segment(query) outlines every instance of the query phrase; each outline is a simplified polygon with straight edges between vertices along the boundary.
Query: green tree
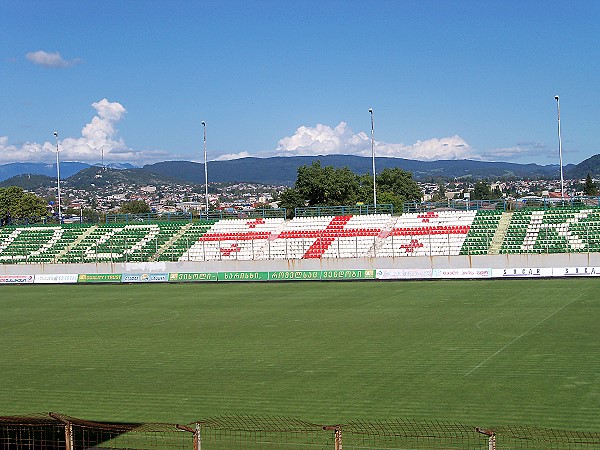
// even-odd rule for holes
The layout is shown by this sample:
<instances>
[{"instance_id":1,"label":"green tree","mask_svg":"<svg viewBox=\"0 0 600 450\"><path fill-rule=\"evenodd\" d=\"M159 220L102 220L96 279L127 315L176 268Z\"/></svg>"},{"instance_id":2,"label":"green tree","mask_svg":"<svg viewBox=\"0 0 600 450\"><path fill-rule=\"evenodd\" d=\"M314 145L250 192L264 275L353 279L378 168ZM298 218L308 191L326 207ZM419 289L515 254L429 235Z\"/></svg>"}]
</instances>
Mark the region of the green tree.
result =
<instances>
[{"instance_id":1,"label":"green tree","mask_svg":"<svg viewBox=\"0 0 600 450\"><path fill-rule=\"evenodd\" d=\"M376 178L377 190L381 192L390 192L402 198L403 202L419 202L422 197L422 192L416 181L414 180L411 172L405 171L399 168L385 168Z\"/></svg>"},{"instance_id":2,"label":"green tree","mask_svg":"<svg viewBox=\"0 0 600 450\"><path fill-rule=\"evenodd\" d=\"M96 210L89 208L85 208L82 212L82 221L86 222L97 223L100 219L100 215Z\"/></svg>"},{"instance_id":3,"label":"green tree","mask_svg":"<svg viewBox=\"0 0 600 450\"><path fill-rule=\"evenodd\" d=\"M598 188L593 181L591 177L590 173L588 173L586 179L584 189L584 194L587 196L597 196L598 194Z\"/></svg>"},{"instance_id":4,"label":"green tree","mask_svg":"<svg viewBox=\"0 0 600 450\"><path fill-rule=\"evenodd\" d=\"M294 208L306 206L332 206L351 205L361 202L367 204L373 204L373 179L371 174L357 175L347 167L337 169L332 166L322 167L320 161L315 161L310 166L304 165L298 168L298 173L294 188L286 189L280 196L280 206L285 207L289 216ZM398 168L384 169L376 178L378 200L379 204L393 204L396 211L402 211L402 204L406 201L421 201L422 192L410 173Z\"/></svg>"},{"instance_id":5,"label":"green tree","mask_svg":"<svg viewBox=\"0 0 600 450\"><path fill-rule=\"evenodd\" d=\"M401 212L403 209L404 202L420 202L422 197L422 192L415 180L413 178L411 173L398 168L386 168L380 174L376 176L377 190L377 204L392 204L395 212ZM367 202L372 204L372 193L366 198ZM372 181L371 184L371 192L372 190Z\"/></svg>"},{"instance_id":6,"label":"green tree","mask_svg":"<svg viewBox=\"0 0 600 450\"><path fill-rule=\"evenodd\" d=\"M358 184L359 182L358 195L359 201L366 204L373 204L373 177L371 173L365 173L365 174L358 176Z\"/></svg>"},{"instance_id":7,"label":"green tree","mask_svg":"<svg viewBox=\"0 0 600 450\"><path fill-rule=\"evenodd\" d=\"M142 214L151 212L150 208L146 202L142 200L131 200L133 201L124 202L120 208L119 213L124 214Z\"/></svg>"},{"instance_id":8,"label":"green tree","mask_svg":"<svg viewBox=\"0 0 600 450\"><path fill-rule=\"evenodd\" d=\"M0 223L4 224L8 223L10 219L37 219L47 215L46 202L41 198L32 193L26 192L21 187L12 186L7 188L0 188Z\"/></svg>"},{"instance_id":9,"label":"green tree","mask_svg":"<svg viewBox=\"0 0 600 450\"><path fill-rule=\"evenodd\" d=\"M476 200L491 199L492 195L491 189L489 183L486 181L481 180L475 183L473 192L471 194L471 199Z\"/></svg>"},{"instance_id":10,"label":"green tree","mask_svg":"<svg viewBox=\"0 0 600 450\"><path fill-rule=\"evenodd\" d=\"M433 196L432 200L436 202L446 201L446 192L445 187L443 182L438 183L438 189Z\"/></svg>"},{"instance_id":11,"label":"green tree","mask_svg":"<svg viewBox=\"0 0 600 450\"><path fill-rule=\"evenodd\" d=\"M80 212L80 208L75 208L71 206L68 206L64 212L65 215L70 215L68 216L75 215L79 216Z\"/></svg>"},{"instance_id":12,"label":"green tree","mask_svg":"<svg viewBox=\"0 0 600 450\"><path fill-rule=\"evenodd\" d=\"M359 177L347 167L339 169L334 169L330 179L329 180L329 193L326 204L331 205L349 205L354 204L358 201L359 187Z\"/></svg>"},{"instance_id":13,"label":"green tree","mask_svg":"<svg viewBox=\"0 0 600 450\"><path fill-rule=\"evenodd\" d=\"M279 206L286 209L286 214L288 218L293 217L295 208L305 206L305 200L301 196L297 189L293 188L288 188L283 191L279 197Z\"/></svg>"},{"instance_id":14,"label":"green tree","mask_svg":"<svg viewBox=\"0 0 600 450\"><path fill-rule=\"evenodd\" d=\"M378 205L389 204L393 205L393 210L397 212L402 212L403 210L404 199L401 196L390 191L385 191L377 194Z\"/></svg>"},{"instance_id":15,"label":"green tree","mask_svg":"<svg viewBox=\"0 0 600 450\"><path fill-rule=\"evenodd\" d=\"M328 205L346 205L355 203L358 199L359 195L359 181L357 176L347 167L336 169L332 166L322 167L320 161L315 161L309 166L304 165L299 167L296 182L294 188L297 192L297 196L306 202L309 206Z\"/></svg>"}]
</instances>

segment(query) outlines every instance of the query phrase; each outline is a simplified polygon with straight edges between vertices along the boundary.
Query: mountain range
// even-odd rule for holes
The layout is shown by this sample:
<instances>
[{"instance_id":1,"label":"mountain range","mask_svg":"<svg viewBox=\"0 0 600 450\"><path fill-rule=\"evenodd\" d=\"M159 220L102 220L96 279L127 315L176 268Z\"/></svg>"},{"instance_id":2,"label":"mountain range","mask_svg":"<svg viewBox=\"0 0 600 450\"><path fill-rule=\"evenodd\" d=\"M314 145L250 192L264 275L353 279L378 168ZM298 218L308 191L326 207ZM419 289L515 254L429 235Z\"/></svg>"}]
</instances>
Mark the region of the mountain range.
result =
<instances>
[{"instance_id":1,"label":"mountain range","mask_svg":"<svg viewBox=\"0 0 600 450\"><path fill-rule=\"evenodd\" d=\"M294 185L298 167L319 160L322 166L347 167L357 174L371 173L372 159L368 157L345 155L323 155L321 156L306 156L259 158L251 157L225 161L208 161L208 182L232 183L237 182L250 182L274 185ZM412 172L415 179L421 181L458 178L487 179L509 178L518 179L559 178L559 168L557 164L547 165L461 160L419 161L405 159L377 157L376 168L378 172L384 169L397 167ZM98 177L100 167L78 162L64 162L60 164L61 180L65 180L73 187L83 188L93 183L97 185L129 181L138 184L173 183L182 182L200 184L204 183L204 164L186 161L167 161L136 168L130 164L112 164L106 167L119 170L109 170L110 175ZM32 163L13 163L0 166L0 186L29 184L42 185L47 176L47 183L56 182L56 164ZM567 165L563 167L565 178L582 179L589 173L594 177L600 178L600 155L595 155L576 165ZM38 178L33 175L45 175Z\"/></svg>"},{"instance_id":2,"label":"mountain range","mask_svg":"<svg viewBox=\"0 0 600 450\"><path fill-rule=\"evenodd\" d=\"M25 175L43 175L56 178L57 173L56 168L56 164L38 163L9 163L0 166L0 182L16 176ZM66 179L84 169L91 167L91 165L86 163L65 161L60 163L61 179ZM106 167L121 169L130 169L136 167L130 164L111 164Z\"/></svg>"},{"instance_id":3,"label":"mountain range","mask_svg":"<svg viewBox=\"0 0 600 450\"><path fill-rule=\"evenodd\" d=\"M218 182L232 182L241 181L274 184L292 185L295 181L298 167L319 160L322 166L347 167L357 174L372 173L372 158L348 155L326 155L324 156L307 156L260 158L244 158L227 161L213 161L208 163L209 181ZM466 177L495 179L500 178L545 178L557 176L559 169L558 165L543 166L535 164L524 164L462 160L419 161L405 159L376 157L376 170L398 167L413 173L415 180L440 179L449 179ZM177 174L177 177L189 182L204 183L203 164L178 161L168 161L144 166L142 170L165 175Z\"/></svg>"}]
</instances>

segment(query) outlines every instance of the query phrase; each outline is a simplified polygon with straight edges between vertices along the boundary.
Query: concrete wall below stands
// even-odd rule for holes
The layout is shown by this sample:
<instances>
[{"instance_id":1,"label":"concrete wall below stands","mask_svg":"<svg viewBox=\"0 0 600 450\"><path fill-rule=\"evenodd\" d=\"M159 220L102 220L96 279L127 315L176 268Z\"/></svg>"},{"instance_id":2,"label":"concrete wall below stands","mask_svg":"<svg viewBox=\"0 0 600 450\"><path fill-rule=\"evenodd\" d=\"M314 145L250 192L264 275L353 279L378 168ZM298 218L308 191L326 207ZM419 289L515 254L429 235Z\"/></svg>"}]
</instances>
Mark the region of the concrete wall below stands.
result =
<instances>
[{"instance_id":1,"label":"concrete wall below stands","mask_svg":"<svg viewBox=\"0 0 600 450\"><path fill-rule=\"evenodd\" d=\"M544 255L530 254L461 256L409 257L385 258L346 258L342 259L332 258L298 260L218 261L196 262L99 263L95 264L34 264L0 265L0 275L35 275L40 274L147 273L204 272L247 271L326 270L381 269L458 269L465 268L482 269L572 267L593 267L600 266L600 253L573 253L569 254L550 254Z\"/></svg>"}]
</instances>

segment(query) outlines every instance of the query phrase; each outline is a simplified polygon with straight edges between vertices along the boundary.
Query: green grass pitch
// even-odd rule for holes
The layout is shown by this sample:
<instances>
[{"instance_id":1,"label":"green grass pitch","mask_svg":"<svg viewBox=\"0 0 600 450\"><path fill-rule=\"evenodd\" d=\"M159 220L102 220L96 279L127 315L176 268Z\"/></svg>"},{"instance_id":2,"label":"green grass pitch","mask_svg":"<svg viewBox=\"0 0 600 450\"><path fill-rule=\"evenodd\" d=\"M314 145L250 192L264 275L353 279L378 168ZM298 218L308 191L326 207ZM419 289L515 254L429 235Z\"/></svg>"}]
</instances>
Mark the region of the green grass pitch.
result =
<instances>
[{"instance_id":1,"label":"green grass pitch","mask_svg":"<svg viewBox=\"0 0 600 450\"><path fill-rule=\"evenodd\" d=\"M589 431L600 431L600 298L597 279L580 279L478 281L274 283L229 284L41 285L0 287L0 415L55 411L90 420L186 422L226 414L275 415L333 424L347 420L399 418L449 421L482 426L520 424Z\"/></svg>"}]
</instances>

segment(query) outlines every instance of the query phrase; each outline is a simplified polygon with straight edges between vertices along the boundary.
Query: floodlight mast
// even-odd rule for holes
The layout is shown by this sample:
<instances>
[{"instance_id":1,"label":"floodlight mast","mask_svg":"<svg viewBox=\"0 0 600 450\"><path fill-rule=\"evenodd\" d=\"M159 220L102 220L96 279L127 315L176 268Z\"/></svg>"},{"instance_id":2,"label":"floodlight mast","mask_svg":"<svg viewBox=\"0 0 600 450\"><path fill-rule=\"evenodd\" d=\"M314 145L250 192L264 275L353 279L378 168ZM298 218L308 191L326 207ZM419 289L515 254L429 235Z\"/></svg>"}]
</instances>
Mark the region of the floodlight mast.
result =
<instances>
[{"instance_id":1,"label":"floodlight mast","mask_svg":"<svg viewBox=\"0 0 600 450\"><path fill-rule=\"evenodd\" d=\"M201 121L204 131L204 136L203 140L204 144L204 164L205 186L205 202L206 214L208 220L209 206L208 189L207 166L207 155L206 132L206 125L205 121Z\"/></svg>"},{"instance_id":2,"label":"floodlight mast","mask_svg":"<svg viewBox=\"0 0 600 450\"><path fill-rule=\"evenodd\" d=\"M559 96L556 94L555 99L557 103L557 114L558 130L559 152L560 171L561 193L561 200L565 201L564 200L564 186L563 169L562 146L561 132L560 117L560 105Z\"/></svg>"},{"instance_id":3,"label":"floodlight mast","mask_svg":"<svg viewBox=\"0 0 600 450\"><path fill-rule=\"evenodd\" d=\"M58 211L58 215L59 223L62 223L61 199L60 180L60 172L59 149L59 141L58 132L56 131L53 133L56 139L56 154L57 176L57 189Z\"/></svg>"},{"instance_id":4,"label":"floodlight mast","mask_svg":"<svg viewBox=\"0 0 600 450\"><path fill-rule=\"evenodd\" d=\"M368 110L371 116L371 136L372 158L372 162L373 184L373 200L376 213L377 211L377 207L376 184L376 176L375 161L374 138L374 126L373 109L371 108Z\"/></svg>"}]
</instances>

